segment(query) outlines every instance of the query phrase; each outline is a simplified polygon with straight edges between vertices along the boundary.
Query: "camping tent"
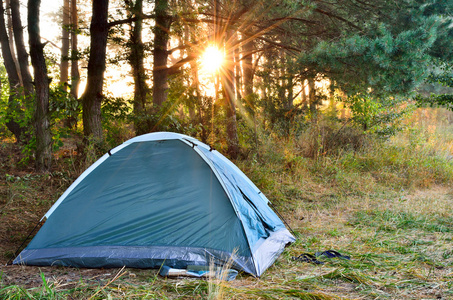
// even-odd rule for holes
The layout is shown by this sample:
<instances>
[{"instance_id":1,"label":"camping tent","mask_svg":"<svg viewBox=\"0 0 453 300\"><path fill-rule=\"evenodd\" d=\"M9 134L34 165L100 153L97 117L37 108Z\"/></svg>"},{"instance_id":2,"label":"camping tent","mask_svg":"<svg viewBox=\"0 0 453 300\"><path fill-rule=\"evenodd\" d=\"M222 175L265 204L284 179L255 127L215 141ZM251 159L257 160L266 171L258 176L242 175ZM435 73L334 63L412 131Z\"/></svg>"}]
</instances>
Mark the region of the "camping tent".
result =
<instances>
[{"instance_id":1,"label":"camping tent","mask_svg":"<svg viewBox=\"0 0 453 300\"><path fill-rule=\"evenodd\" d=\"M35 237L12 263L37 266L56 265L94 268L99 267L113 267L158 268L163 265L179 268L194 265L222 264L232 260L233 267L259 277L279 256L287 243L295 240L269 206L268 200L250 180L229 160L209 146L185 135L165 132L158 132L135 137L112 149L89 168L73 183L43 217L47 219Z\"/></svg>"}]
</instances>

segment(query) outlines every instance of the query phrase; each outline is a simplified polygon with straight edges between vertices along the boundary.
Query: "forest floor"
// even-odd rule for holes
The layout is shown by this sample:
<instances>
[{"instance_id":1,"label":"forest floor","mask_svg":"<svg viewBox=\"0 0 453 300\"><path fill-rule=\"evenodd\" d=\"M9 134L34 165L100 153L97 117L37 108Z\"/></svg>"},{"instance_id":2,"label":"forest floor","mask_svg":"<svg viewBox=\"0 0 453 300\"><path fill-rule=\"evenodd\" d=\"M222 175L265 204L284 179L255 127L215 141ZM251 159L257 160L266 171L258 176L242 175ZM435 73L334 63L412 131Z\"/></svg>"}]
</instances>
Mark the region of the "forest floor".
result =
<instances>
[{"instance_id":1,"label":"forest floor","mask_svg":"<svg viewBox=\"0 0 453 300\"><path fill-rule=\"evenodd\" d=\"M271 174L271 179L280 182L280 188L287 197L293 199L292 203L275 201L278 208L297 236L297 241L288 247L273 266L266 271L260 279L241 273L234 281L198 280L184 278L170 279L158 276L157 270L118 269L82 269L54 267L5 266L44 214L78 175L76 168L60 168L59 164L72 167L75 157L62 155L56 162L55 170L48 174L38 174L18 161L19 151L14 144L2 142L0 156L0 299L122 299L126 298L173 299L453 299L453 213L451 207L453 199L453 190L449 184L431 185L425 188L398 189L376 185L371 177L357 175L361 185L367 180L372 187L364 188L355 187L359 182L349 181L350 189L340 188L333 183L298 178L300 185L289 184L291 188L283 188L293 174ZM331 249L336 250L351 257L350 260L335 258L318 258L326 263L317 265L293 260L293 256ZM253 170L245 170L252 179L258 176ZM266 191L275 199L276 189Z\"/></svg>"}]
</instances>

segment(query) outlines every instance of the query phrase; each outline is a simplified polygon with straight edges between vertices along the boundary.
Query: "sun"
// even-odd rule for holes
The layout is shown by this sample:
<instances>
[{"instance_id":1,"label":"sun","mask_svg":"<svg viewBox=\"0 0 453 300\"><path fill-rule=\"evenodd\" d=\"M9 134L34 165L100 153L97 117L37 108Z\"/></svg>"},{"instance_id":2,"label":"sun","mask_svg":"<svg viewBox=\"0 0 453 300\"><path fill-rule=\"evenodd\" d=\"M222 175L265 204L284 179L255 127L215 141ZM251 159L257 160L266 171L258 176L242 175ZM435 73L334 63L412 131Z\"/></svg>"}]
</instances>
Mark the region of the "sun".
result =
<instances>
[{"instance_id":1,"label":"sun","mask_svg":"<svg viewBox=\"0 0 453 300\"><path fill-rule=\"evenodd\" d=\"M201 62L203 70L204 70L209 73L213 73L217 72L223 63L224 61L224 56L222 52L216 47L214 46L208 46L204 52L201 57Z\"/></svg>"}]
</instances>

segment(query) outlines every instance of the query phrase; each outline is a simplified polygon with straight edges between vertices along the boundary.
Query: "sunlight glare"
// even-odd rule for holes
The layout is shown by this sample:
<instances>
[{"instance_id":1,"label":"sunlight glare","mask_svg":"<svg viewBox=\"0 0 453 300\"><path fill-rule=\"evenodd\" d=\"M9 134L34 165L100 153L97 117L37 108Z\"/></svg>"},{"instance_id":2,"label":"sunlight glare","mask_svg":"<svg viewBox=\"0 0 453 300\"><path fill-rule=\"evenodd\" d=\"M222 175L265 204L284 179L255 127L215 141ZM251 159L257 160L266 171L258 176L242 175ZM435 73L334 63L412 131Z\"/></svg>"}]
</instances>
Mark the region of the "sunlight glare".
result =
<instances>
[{"instance_id":1,"label":"sunlight glare","mask_svg":"<svg viewBox=\"0 0 453 300\"><path fill-rule=\"evenodd\" d=\"M208 46L210 47L207 47L204 53L203 52L201 63L202 63L202 67L206 72L210 73L214 73L218 71L224 60L224 56L223 54L217 47L213 46Z\"/></svg>"}]
</instances>

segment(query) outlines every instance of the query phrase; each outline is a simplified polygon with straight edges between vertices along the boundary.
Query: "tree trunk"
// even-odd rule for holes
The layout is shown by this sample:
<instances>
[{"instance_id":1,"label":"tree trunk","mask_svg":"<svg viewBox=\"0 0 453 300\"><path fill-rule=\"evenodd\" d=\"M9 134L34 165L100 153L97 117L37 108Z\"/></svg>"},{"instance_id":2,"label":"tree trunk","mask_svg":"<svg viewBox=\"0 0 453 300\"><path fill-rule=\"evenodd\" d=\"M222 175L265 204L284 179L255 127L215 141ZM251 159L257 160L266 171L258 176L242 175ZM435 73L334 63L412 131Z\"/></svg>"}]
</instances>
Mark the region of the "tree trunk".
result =
<instances>
[{"instance_id":1,"label":"tree trunk","mask_svg":"<svg viewBox=\"0 0 453 300\"><path fill-rule=\"evenodd\" d=\"M301 81L302 87L301 98L303 105L303 109L306 110L308 106L307 103L307 96L306 91L308 83L306 83L306 79L303 78Z\"/></svg>"},{"instance_id":2,"label":"tree trunk","mask_svg":"<svg viewBox=\"0 0 453 300\"><path fill-rule=\"evenodd\" d=\"M235 47L234 52L235 79L236 95L236 102L241 103L242 96L241 85L241 75L240 58L239 47ZM238 35L236 31L234 34L234 40L237 41L238 39Z\"/></svg>"},{"instance_id":3,"label":"tree trunk","mask_svg":"<svg viewBox=\"0 0 453 300\"><path fill-rule=\"evenodd\" d=\"M19 64L16 53L14 41L13 25L11 9L11 5L10 0L6 0L5 3L6 7L5 7L7 19L6 22L6 26L9 38L9 45L16 69L18 72L19 79L22 87L22 80L21 75L19 71ZM8 10L10 10L10 13L7 13Z\"/></svg>"},{"instance_id":4,"label":"tree trunk","mask_svg":"<svg viewBox=\"0 0 453 300\"><path fill-rule=\"evenodd\" d=\"M294 94L293 90L294 86L294 76L290 67L287 67L286 70L286 74L287 80L286 84L287 96L287 109L290 110L294 107ZM291 60L289 59L291 58L287 57L287 63Z\"/></svg>"},{"instance_id":5,"label":"tree trunk","mask_svg":"<svg viewBox=\"0 0 453 300\"><path fill-rule=\"evenodd\" d=\"M253 56L254 46L253 41L248 41L250 42L245 43L243 47L243 78L244 94L244 98L250 98L250 97L253 93L253 80L254 76L253 65Z\"/></svg>"},{"instance_id":6,"label":"tree trunk","mask_svg":"<svg viewBox=\"0 0 453 300\"><path fill-rule=\"evenodd\" d=\"M60 70L60 84L62 88L66 91L67 89L69 77L69 48L70 44L69 37L70 15L70 0L63 0L63 5L62 18L63 22L62 31L61 53Z\"/></svg>"},{"instance_id":7,"label":"tree trunk","mask_svg":"<svg viewBox=\"0 0 453 300\"><path fill-rule=\"evenodd\" d=\"M256 113L255 108L256 110L255 100L253 96L253 86L254 72L253 53L255 48L253 41L249 41L243 45L243 62L242 66L243 82L243 90L244 92L243 97L248 108L248 110L251 115L253 119L254 129L254 136L255 146L258 142L257 123L256 118Z\"/></svg>"},{"instance_id":8,"label":"tree trunk","mask_svg":"<svg viewBox=\"0 0 453 300\"><path fill-rule=\"evenodd\" d=\"M108 31L108 0L94 0L92 8L92 18L90 28L91 39L90 46L90 54L87 73L87 84L86 89L82 97L84 136L88 138L92 137L96 143L103 143L103 135L101 119L101 106L103 98L103 93L104 73L106 65L106 50Z\"/></svg>"},{"instance_id":9,"label":"tree trunk","mask_svg":"<svg viewBox=\"0 0 453 300\"><path fill-rule=\"evenodd\" d=\"M194 97L196 100L193 106L197 107L197 115L195 118L195 112L191 113L191 120L197 119L196 123L202 124L200 134L200 138L203 143L208 143L208 133L206 127L210 124L207 122L205 122L203 115L203 104L201 92L200 88L199 73L198 75L199 66L196 60L192 60L190 63L192 74L193 81L192 82L192 86L194 93ZM196 39L194 36L192 40Z\"/></svg>"},{"instance_id":10,"label":"tree trunk","mask_svg":"<svg viewBox=\"0 0 453 300\"><path fill-rule=\"evenodd\" d=\"M317 103L315 86L315 82L313 78L308 78L308 95L310 112L312 116L312 118L316 115L317 111Z\"/></svg>"},{"instance_id":11,"label":"tree trunk","mask_svg":"<svg viewBox=\"0 0 453 300\"><path fill-rule=\"evenodd\" d=\"M146 114L147 105L146 104L149 92L149 89L146 83L146 72L144 66L144 45L141 37L142 33L143 13L143 0L136 0L135 4L132 9L132 13L136 17L136 21L133 24L130 40L131 44L130 49L130 64L132 69L132 73L134 81L134 115L136 118L134 123L136 135L144 134L150 132L150 127L148 123L150 123L143 119Z\"/></svg>"},{"instance_id":12,"label":"tree trunk","mask_svg":"<svg viewBox=\"0 0 453 300\"><path fill-rule=\"evenodd\" d=\"M280 100L283 105L285 109L286 107L286 77L286 67L285 69L286 61L284 52L283 48L279 50L279 55L280 61L279 65L277 68L277 73L278 78L277 80L278 94L279 102Z\"/></svg>"},{"instance_id":13,"label":"tree trunk","mask_svg":"<svg viewBox=\"0 0 453 300\"><path fill-rule=\"evenodd\" d=\"M17 52L20 71L21 76L25 95L27 96L32 94L34 90L32 77L31 76L29 66L28 54L25 46L23 34L23 28L21 20L20 11L20 5L19 0L10 0L14 37Z\"/></svg>"},{"instance_id":14,"label":"tree trunk","mask_svg":"<svg viewBox=\"0 0 453 300\"><path fill-rule=\"evenodd\" d=\"M287 104L288 110L291 110L294 106L294 100L293 83L293 75L289 74L288 81L288 94L287 99L288 97Z\"/></svg>"},{"instance_id":15,"label":"tree trunk","mask_svg":"<svg viewBox=\"0 0 453 300\"><path fill-rule=\"evenodd\" d=\"M14 63L14 59L11 50L8 36L7 31L4 15L5 15L5 10L3 6L3 0L0 4L0 41L2 49L2 55L6 70L8 74L10 85L14 88L20 87L20 81L16 67Z\"/></svg>"},{"instance_id":16,"label":"tree trunk","mask_svg":"<svg viewBox=\"0 0 453 300\"><path fill-rule=\"evenodd\" d=\"M195 108L199 107L198 108L198 123L202 123L202 118L201 113L202 109L201 96L200 85L199 81L198 68L199 66L195 60L190 61L190 66L192 77L192 81L191 86L193 90L193 95L196 100L189 108L189 114L190 118L192 121L196 121L197 116L196 115Z\"/></svg>"},{"instance_id":17,"label":"tree trunk","mask_svg":"<svg viewBox=\"0 0 453 300\"><path fill-rule=\"evenodd\" d=\"M234 51L231 46L228 42L230 42L234 34L231 30L228 30L225 35L226 58L225 61L224 68L221 73L221 79L225 101L225 106L227 114L226 126L227 128L227 133L228 153L230 157L234 159L238 157L239 151L239 145L237 131L236 104L235 106L234 74Z\"/></svg>"},{"instance_id":18,"label":"tree trunk","mask_svg":"<svg viewBox=\"0 0 453 300\"><path fill-rule=\"evenodd\" d=\"M171 21L170 16L167 15L168 4L168 0L155 0L155 12L156 24L154 30L154 47L153 54L154 58L153 79L153 102L158 108L167 100L167 89L168 87L167 82L168 76L167 61L168 57L167 46L169 38L168 32L170 27Z\"/></svg>"},{"instance_id":19,"label":"tree trunk","mask_svg":"<svg viewBox=\"0 0 453 300\"><path fill-rule=\"evenodd\" d=\"M319 142L320 138L319 137L319 131L317 111L317 102L315 86L315 82L314 78L308 78L308 84L309 90L308 94L310 114L312 130L313 130L312 134L313 144L312 152L313 158L317 161L318 159L320 147Z\"/></svg>"},{"instance_id":20,"label":"tree trunk","mask_svg":"<svg viewBox=\"0 0 453 300\"><path fill-rule=\"evenodd\" d=\"M8 99L8 103L7 118L9 120L6 124L7 128L12 132L15 137L17 141L20 141L23 134L26 128L22 127L17 120L19 109L17 103L15 99L18 95L18 90L20 86L20 80L14 61L11 51L10 47L9 40L6 28L4 14L5 16L5 10L3 6L3 0L0 3L0 41L4 65L6 69L8 75L8 79L10 88L10 94Z\"/></svg>"},{"instance_id":21,"label":"tree trunk","mask_svg":"<svg viewBox=\"0 0 453 300\"><path fill-rule=\"evenodd\" d=\"M71 12L71 28L72 26L71 35L71 83L70 94L76 99L78 99L78 92L79 88L80 76L78 64L78 56L79 58L78 49L78 17L77 4L77 0L71 0L71 4L70 8Z\"/></svg>"},{"instance_id":22,"label":"tree trunk","mask_svg":"<svg viewBox=\"0 0 453 300\"><path fill-rule=\"evenodd\" d=\"M36 93L35 123L36 139L36 170L41 172L50 170L52 154L51 153L51 142L50 123L48 118L49 110L49 82L46 65L44 57L44 45L41 41L39 26L39 9L41 0L28 0L28 25L30 52L31 59L34 70Z\"/></svg>"},{"instance_id":23,"label":"tree trunk","mask_svg":"<svg viewBox=\"0 0 453 300\"><path fill-rule=\"evenodd\" d=\"M195 60L191 60L190 63L190 68L192 79L191 81L189 80L190 87L193 89L193 94L195 101L189 105L188 109L189 111L189 117L192 122L196 122L196 117L197 119L195 108L198 106L195 104L199 102L199 84L198 75L197 64ZM191 38L190 29L190 28L187 23L184 27L183 36L181 40L180 38L180 46L181 46L185 45L183 41L190 41L194 40ZM201 117L199 122L200 123L201 121Z\"/></svg>"}]
</instances>

